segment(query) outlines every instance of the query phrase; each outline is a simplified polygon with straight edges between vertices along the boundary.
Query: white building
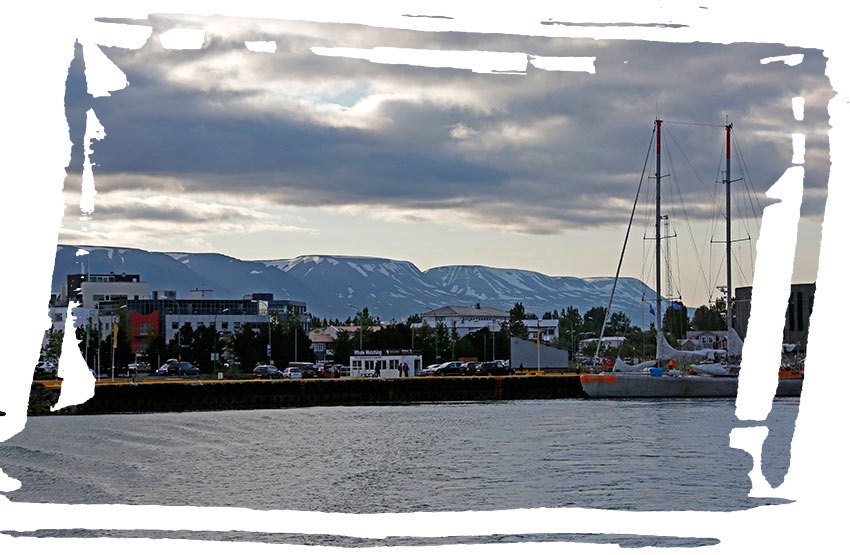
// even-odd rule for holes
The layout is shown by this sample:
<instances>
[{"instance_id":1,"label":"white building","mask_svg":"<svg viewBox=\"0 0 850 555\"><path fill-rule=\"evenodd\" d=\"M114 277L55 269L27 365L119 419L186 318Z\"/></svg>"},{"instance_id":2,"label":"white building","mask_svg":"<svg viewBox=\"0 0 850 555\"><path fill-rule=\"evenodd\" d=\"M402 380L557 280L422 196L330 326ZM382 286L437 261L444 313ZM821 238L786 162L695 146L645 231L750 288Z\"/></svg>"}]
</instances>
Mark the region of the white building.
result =
<instances>
[{"instance_id":1,"label":"white building","mask_svg":"<svg viewBox=\"0 0 850 555\"><path fill-rule=\"evenodd\" d=\"M615 348L620 346L627 338L620 336L606 336L602 338L602 342L599 350L612 347ZM598 338L589 338L579 341L579 350L584 349L588 345L597 343Z\"/></svg>"},{"instance_id":2,"label":"white building","mask_svg":"<svg viewBox=\"0 0 850 555\"><path fill-rule=\"evenodd\" d=\"M462 306L447 306L421 314L422 325L426 324L431 327L435 327L439 324L444 325L449 331L454 330L461 337L473 332L486 328L493 332L498 332L506 324L510 317L509 313L494 308L475 306L470 307Z\"/></svg>"},{"instance_id":3,"label":"white building","mask_svg":"<svg viewBox=\"0 0 850 555\"><path fill-rule=\"evenodd\" d=\"M528 339L536 342L537 338L538 328L540 331L540 341L548 344L558 338L559 334L559 319L535 319L533 320L527 319L522 321L528 330Z\"/></svg>"},{"instance_id":4,"label":"white building","mask_svg":"<svg viewBox=\"0 0 850 555\"><path fill-rule=\"evenodd\" d=\"M403 362L407 363L409 370L408 377L416 376L422 371L422 357L419 351L405 350L374 351L368 350L355 350L349 361L350 377L373 376L377 369L380 373L380 377L402 377L398 366Z\"/></svg>"},{"instance_id":5,"label":"white building","mask_svg":"<svg viewBox=\"0 0 850 555\"><path fill-rule=\"evenodd\" d=\"M150 299L149 285L145 282L125 282L121 281L105 282L85 281L81 285L82 306L86 308L97 308L105 304L114 304L117 302L124 302L128 300Z\"/></svg>"}]
</instances>

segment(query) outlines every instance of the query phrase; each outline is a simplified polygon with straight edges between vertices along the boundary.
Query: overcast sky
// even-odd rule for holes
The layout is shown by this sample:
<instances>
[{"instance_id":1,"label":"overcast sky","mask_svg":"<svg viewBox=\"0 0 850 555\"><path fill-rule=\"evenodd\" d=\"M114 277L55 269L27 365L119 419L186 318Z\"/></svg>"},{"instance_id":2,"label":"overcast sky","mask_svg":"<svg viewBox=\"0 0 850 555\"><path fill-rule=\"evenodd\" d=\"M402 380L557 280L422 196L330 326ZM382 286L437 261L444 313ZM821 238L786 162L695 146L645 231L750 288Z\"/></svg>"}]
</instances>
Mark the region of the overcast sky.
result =
<instances>
[{"instance_id":1,"label":"overcast sky","mask_svg":"<svg viewBox=\"0 0 850 555\"><path fill-rule=\"evenodd\" d=\"M825 58L817 51L762 44L717 45L563 39L463 33L428 33L336 24L297 23L196 17L144 20L155 29L142 49L103 48L106 55L126 74L129 87L97 99L87 93L81 48L69 71L66 106L73 147L65 188L66 210L59 242L136 247L151 250L219 252L245 259L286 258L304 254L364 255L410 260L422 269L451 264L480 264L578 276L613 275L658 110L666 125L665 194L676 235L673 280L688 304L701 304L718 280L722 247L705 245L725 237L717 214L723 127L671 123L685 121L722 125L729 114L746 164L747 183L736 182L736 221L769 203L762 193L791 165L791 132L806 132L806 185L794 281L813 281L829 165L826 103L833 94L824 75ZM326 47L429 49L518 53L520 64L496 73L385 63L327 55ZM93 144L97 198L92 220L81 221L79 210L85 112L93 108L107 135ZM642 202L623 274L650 281L644 229L647 218ZM545 71L525 62L525 55L595 57L595 72ZM206 30L202 50L163 49L161 33L180 26ZM750 284L753 243L736 242L735 284ZM801 64L761 63L767 57L804 53ZM804 122L794 120L790 102L795 95L806 98ZM249 51L244 41L276 41L275 53ZM736 225L735 236L758 238L753 221ZM732 178L743 174L736 160ZM693 251L702 252L702 267Z\"/></svg>"}]
</instances>

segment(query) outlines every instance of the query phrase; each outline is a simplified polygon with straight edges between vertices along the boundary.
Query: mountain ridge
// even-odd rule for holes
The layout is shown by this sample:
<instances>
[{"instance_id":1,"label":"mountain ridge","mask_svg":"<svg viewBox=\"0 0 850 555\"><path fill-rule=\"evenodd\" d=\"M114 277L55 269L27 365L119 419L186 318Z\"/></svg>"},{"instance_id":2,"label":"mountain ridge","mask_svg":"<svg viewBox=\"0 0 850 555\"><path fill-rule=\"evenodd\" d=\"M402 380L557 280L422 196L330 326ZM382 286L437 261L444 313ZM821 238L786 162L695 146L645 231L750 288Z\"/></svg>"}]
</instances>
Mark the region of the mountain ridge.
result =
<instances>
[{"instance_id":1,"label":"mountain ridge","mask_svg":"<svg viewBox=\"0 0 850 555\"><path fill-rule=\"evenodd\" d=\"M271 292L278 299L306 301L308 311L316 316L345 319L365 307L385 320L402 320L413 314L426 312L446 305L471 306L477 303L507 311L517 302L522 302L527 312L540 314L574 305L583 313L590 308L607 305L613 277L599 276L584 278L569 276L550 276L537 271L514 268L498 268L482 265L444 265L422 271L413 262L382 257L314 254L287 258L244 260L218 253L159 252L127 247L57 245L52 291L58 291L67 273L84 273L88 267L94 273L123 272L137 274L154 290L175 290L184 298L192 288L213 288L213 298L239 298L248 293ZM654 291L637 278L620 278L612 310L626 312L634 325L649 326L649 316L644 298L654 298ZM88 255L76 256L77 248L88 251Z\"/></svg>"}]
</instances>

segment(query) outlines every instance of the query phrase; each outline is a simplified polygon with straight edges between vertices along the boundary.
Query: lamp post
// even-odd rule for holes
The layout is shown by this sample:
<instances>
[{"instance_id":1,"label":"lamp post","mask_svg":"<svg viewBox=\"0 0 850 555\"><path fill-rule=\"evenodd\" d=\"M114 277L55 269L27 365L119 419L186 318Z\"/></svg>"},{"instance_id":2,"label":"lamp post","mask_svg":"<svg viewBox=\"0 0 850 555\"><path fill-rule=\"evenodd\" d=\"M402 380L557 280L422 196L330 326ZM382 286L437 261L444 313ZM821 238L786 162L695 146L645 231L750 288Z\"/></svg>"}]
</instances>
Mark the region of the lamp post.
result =
<instances>
[{"instance_id":1,"label":"lamp post","mask_svg":"<svg viewBox=\"0 0 850 555\"><path fill-rule=\"evenodd\" d=\"M113 337L112 346L111 374L111 381L115 381L115 351L117 339L117 333L114 310L111 317L112 325L112 333ZM127 307L126 304L119 307L119 310Z\"/></svg>"},{"instance_id":2,"label":"lamp post","mask_svg":"<svg viewBox=\"0 0 850 555\"><path fill-rule=\"evenodd\" d=\"M226 308L214 315L214 334L215 334L214 338L213 361L213 371L216 372L216 363L218 358L217 343L218 334L217 321L217 316L224 313L230 310Z\"/></svg>"},{"instance_id":3,"label":"lamp post","mask_svg":"<svg viewBox=\"0 0 850 555\"><path fill-rule=\"evenodd\" d=\"M349 303L346 303L347 306L354 309L358 311L358 315L360 316L360 329L359 348L362 352L363 346L363 330L362 313L362 309L359 309L355 306Z\"/></svg>"}]
</instances>

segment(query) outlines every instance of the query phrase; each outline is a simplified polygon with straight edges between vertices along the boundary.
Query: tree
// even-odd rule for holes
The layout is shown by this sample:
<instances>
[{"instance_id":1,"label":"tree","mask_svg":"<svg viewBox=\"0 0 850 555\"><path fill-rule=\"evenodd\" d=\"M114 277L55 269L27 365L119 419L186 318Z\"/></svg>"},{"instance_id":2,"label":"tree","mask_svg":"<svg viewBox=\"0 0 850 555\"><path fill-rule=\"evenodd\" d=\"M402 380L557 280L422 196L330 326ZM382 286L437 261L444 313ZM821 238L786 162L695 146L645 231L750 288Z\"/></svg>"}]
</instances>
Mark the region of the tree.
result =
<instances>
[{"instance_id":1,"label":"tree","mask_svg":"<svg viewBox=\"0 0 850 555\"><path fill-rule=\"evenodd\" d=\"M167 347L164 336L160 334L158 334L149 338L144 348L144 355L145 361L149 364L151 368L157 368L169 358L167 351Z\"/></svg>"},{"instance_id":2,"label":"tree","mask_svg":"<svg viewBox=\"0 0 850 555\"><path fill-rule=\"evenodd\" d=\"M559 331L558 346L573 351L577 350L579 336L582 329L582 317L577 308L573 306L569 306L566 310L562 309L559 318Z\"/></svg>"},{"instance_id":3,"label":"tree","mask_svg":"<svg viewBox=\"0 0 850 555\"><path fill-rule=\"evenodd\" d=\"M703 305L696 309L691 324L694 329L700 331L711 331L722 330L726 328L725 313L725 299L717 299L711 306Z\"/></svg>"},{"instance_id":4,"label":"tree","mask_svg":"<svg viewBox=\"0 0 850 555\"><path fill-rule=\"evenodd\" d=\"M606 330L609 330L612 334L619 335L625 334L631 327L630 319L624 312L613 312L610 317Z\"/></svg>"},{"instance_id":5,"label":"tree","mask_svg":"<svg viewBox=\"0 0 850 555\"><path fill-rule=\"evenodd\" d=\"M508 326L511 336L526 338L528 337L528 330L523 321L527 316L523 304L518 302L514 306L509 312L509 319Z\"/></svg>"},{"instance_id":6,"label":"tree","mask_svg":"<svg viewBox=\"0 0 850 555\"><path fill-rule=\"evenodd\" d=\"M582 331L593 335L594 336L598 337L601 333L606 311L604 307L598 306L600 307L594 307L588 310L584 315L582 325Z\"/></svg>"},{"instance_id":7,"label":"tree","mask_svg":"<svg viewBox=\"0 0 850 555\"><path fill-rule=\"evenodd\" d=\"M662 323L662 330L676 339L684 338L686 332L689 328L689 319L687 313L687 309L679 303L672 303L665 312Z\"/></svg>"},{"instance_id":8,"label":"tree","mask_svg":"<svg viewBox=\"0 0 850 555\"><path fill-rule=\"evenodd\" d=\"M335 340L333 346L333 359L336 364L341 364L347 366L354 351L356 346L350 334L345 331L340 331Z\"/></svg>"},{"instance_id":9,"label":"tree","mask_svg":"<svg viewBox=\"0 0 850 555\"><path fill-rule=\"evenodd\" d=\"M240 364L242 371L249 371L259 362L265 361L266 357L265 343L266 335L261 336L257 329L250 325L243 325L233 335L230 347L232 352Z\"/></svg>"},{"instance_id":10,"label":"tree","mask_svg":"<svg viewBox=\"0 0 850 555\"><path fill-rule=\"evenodd\" d=\"M61 348L64 337L64 330L50 328L47 332L47 338L43 353L46 358L58 359L61 353Z\"/></svg>"}]
</instances>

